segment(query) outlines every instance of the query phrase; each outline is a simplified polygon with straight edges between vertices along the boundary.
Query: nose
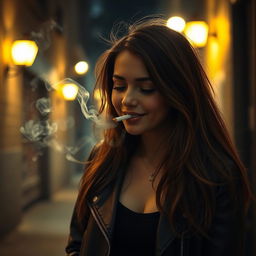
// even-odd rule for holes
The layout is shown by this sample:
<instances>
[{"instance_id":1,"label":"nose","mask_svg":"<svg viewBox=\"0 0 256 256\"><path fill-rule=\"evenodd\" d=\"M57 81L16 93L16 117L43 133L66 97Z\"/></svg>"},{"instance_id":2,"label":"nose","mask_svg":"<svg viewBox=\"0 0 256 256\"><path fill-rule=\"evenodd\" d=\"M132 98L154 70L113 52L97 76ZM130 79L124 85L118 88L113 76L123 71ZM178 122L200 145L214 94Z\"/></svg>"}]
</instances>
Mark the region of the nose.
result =
<instances>
[{"instance_id":1,"label":"nose","mask_svg":"<svg viewBox=\"0 0 256 256\"><path fill-rule=\"evenodd\" d=\"M130 106L136 106L138 101L137 96L135 90L128 88L125 92L123 96L122 103L125 106L130 107L128 106L132 107Z\"/></svg>"}]
</instances>

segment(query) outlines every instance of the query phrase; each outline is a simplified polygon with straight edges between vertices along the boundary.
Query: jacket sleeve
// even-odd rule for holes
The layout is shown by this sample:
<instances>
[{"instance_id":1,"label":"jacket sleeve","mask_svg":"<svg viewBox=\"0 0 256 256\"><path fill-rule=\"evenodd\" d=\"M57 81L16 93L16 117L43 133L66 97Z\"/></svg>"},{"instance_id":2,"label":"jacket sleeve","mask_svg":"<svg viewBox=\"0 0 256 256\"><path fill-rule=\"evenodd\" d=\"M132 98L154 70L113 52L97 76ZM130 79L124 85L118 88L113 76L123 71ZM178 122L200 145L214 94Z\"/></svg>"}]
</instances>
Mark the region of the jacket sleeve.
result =
<instances>
[{"instance_id":1,"label":"jacket sleeve","mask_svg":"<svg viewBox=\"0 0 256 256\"><path fill-rule=\"evenodd\" d=\"M216 210L211 227L209 231L209 239L204 238L202 249L203 251L202 255L213 256L225 256L229 255L236 256L243 256L243 247L244 225L243 204L239 202L239 198L236 203L231 197L229 191L226 186L222 186L217 189L216 202ZM236 193L240 193L237 190ZM234 202L236 205L235 207Z\"/></svg>"},{"instance_id":2,"label":"jacket sleeve","mask_svg":"<svg viewBox=\"0 0 256 256\"><path fill-rule=\"evenodd\" d=\"M76 202L71 219L70 227L70 231L69 235L68 242L65 249L66 253L67 256L79 256L80 254L80 250L83 236L86 229L90 214L88 209L81 224L80 222L79 224L77 216L76 207L77 202ZM99 148L97 147L99 146L95 146L91 152L88 158L88 161L92 160L94 156L96 151L96 147ZM86 165L85 167L85 172L86 170Z\"/></svg>"},{"instance_id":3,"label":"jacket sleeve","mask_svg":"<svg viewBox=\"0 0 256 256\"><path fill-rule=\"evenodd\" d=\"M76 213L76 207L74 207L74 208L71 220L70 228L70 232L67 245L65 249L66 253L67 256L79 256L80 254L80 249L83 235L86 228L89 217L90 216L85 216L83 223L83 225L79 224L78 221Z\"/></svg>"}]
</instances>

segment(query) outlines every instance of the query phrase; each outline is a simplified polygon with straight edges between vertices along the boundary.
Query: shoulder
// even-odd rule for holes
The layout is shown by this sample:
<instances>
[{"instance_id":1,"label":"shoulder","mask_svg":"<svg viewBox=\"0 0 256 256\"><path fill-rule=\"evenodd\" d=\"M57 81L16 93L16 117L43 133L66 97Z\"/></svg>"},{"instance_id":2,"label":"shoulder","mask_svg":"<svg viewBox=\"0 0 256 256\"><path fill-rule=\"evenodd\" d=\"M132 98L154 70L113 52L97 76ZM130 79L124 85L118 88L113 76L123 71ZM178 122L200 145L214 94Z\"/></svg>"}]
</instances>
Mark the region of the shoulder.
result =
<instances>
[{"instance_id":1,"label":"shoulder","mask_svg":"<svg viewBox=\"0 0 256 256\"><path fill-rule=\"evenodd\" d=\"M84 170L86 173L89 167L90 169L90 167L95 161L100 150L101 145L101 141L100 143L95 144L92 148L87 157L87 158L84 163Z\"/></svg>"},{"instance_id":2,"label":"shoulder","mask_svg":"<svg viewBox=\"0 0 256 256\"><path fill-rule=\"evenodd\" d=\"M226 182L231 179L234 179L239 177L241 173L240 168L237 164L236 161L230 156L226 154L228 153L219 152L217 157L213 158L212 156L207 160L206 165L209 177L211 181L219 183Z\"/></svg>"},{"instance_id":3,"label":"shoulder","mask_svg":"<svg viewBox=\"0 0 256 256\"><path fill-rule=\"evenodd\" d=\"M206 164L208 179L211 184L210 186L215 195L215 198L222 198L224 194L226 198L227 196L233 201L239 198L239 194L243 193L242 192L243 186L243 176L242 174L244 170L242 170L243 166L240 166L231 156L227 156L227 154L220 154L221 157L218 161L217 159L210 161Z\"/></svg>"},{"instance_id":4,"label":"shoulder","mask_svg":"<svg viewBox=\"0 0 256 256\"><path fill-rule=\"evenodd\" d=\"M87 159L87 162L89 162L93 160L100 150L100 149L102 146L103 142L101 141L99 142L93 146L91 150Z\"/></svg>"},{"instance_id":5,"label":"shoulder","mask_svg":"<svg viewBox=\"0 0 256 256\"><path fill-rule=\"evenodd\" d=\"M217 180L217 184L215 192L216 192L216 196L217 200L229 201L230 205L229 206L231 210L234 207L239 205L240 207L242 207L240 204L243 202L242 196L243 192L243 179L241 167L236 163L236 161L231 158L226 158L224 163L223 164L223 168L219 174ZM233 207L231 207L232 203Z\"/></svg>"}]
</instances>

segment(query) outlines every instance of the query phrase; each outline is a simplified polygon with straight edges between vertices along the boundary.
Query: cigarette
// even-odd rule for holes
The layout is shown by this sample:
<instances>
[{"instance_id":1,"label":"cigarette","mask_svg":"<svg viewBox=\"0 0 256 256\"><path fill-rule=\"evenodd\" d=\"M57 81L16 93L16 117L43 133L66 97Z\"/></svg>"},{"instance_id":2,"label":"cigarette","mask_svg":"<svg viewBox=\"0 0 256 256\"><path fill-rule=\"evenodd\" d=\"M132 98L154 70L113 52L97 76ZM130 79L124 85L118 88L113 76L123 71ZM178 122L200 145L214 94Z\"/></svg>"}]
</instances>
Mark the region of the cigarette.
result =
<instances>
[{"instance_id":1,"label":"cigarette","mask_svg":"<svg viewBox=\"0 0 256 256\"><path fill-rule=\"evenodd\" d=\"M135 116L133 115L127 114L125 115L119 116L112 119L113 121L118 122L129 119Z\"/></svg>"}]
</instances>

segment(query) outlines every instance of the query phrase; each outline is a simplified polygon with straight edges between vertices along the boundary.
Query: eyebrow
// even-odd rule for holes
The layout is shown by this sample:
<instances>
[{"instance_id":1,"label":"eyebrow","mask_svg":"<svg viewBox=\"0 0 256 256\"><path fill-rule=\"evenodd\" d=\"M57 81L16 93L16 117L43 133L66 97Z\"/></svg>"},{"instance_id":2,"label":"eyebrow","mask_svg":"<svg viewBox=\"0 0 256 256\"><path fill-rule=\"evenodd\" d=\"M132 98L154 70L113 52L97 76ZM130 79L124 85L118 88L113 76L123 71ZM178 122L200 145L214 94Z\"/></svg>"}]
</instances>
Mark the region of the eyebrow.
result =
<instances>
[{"instance_id":1,"label":"eyebrow","mask_svg":"<svg viewBox=\"0 0 256 256\"><path fill-rule=\"evenodd\" d=\"M138 77L140 78L135 78L135 81L141 82L144 81L151 81L153 80L149 77ZM121 80L125 80L124 81L126 80L124 77L117 75L114 74L113 77L114 78Z\"/></svg>"}]
</instances>

